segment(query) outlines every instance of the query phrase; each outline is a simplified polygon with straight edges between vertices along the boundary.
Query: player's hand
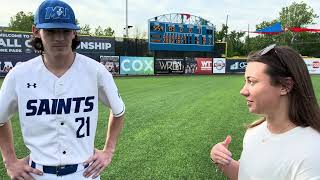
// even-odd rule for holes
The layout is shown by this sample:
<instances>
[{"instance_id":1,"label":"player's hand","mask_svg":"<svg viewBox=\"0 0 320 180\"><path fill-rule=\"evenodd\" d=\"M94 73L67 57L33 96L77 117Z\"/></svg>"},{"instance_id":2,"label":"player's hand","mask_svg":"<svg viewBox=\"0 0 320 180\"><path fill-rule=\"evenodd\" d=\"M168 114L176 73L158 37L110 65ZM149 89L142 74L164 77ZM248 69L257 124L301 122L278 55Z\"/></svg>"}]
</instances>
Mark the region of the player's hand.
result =
<instances>
[{"instance_id":1,"label":"player's hand","mask_svg":"<svg viewBox=\"0 0 320 180\"><path fill-rule=\"evenodd\" d=\"M87 161L84 162L84 164L90 164L88 168L85 171L83 175L86 177L91 177L89 176L93 175L92 178L94 179L98 177L102 172L111 162L113 154L111 151L107 151L97 150L96 148L94 155L90 157Z\"/></svg>"},{"instance_id":2,"label":"player's hand","mask_svg":"<svg viewBox=\"0 0 320 180\"><path fill-rule=\"evenodd\" d=\"M230 164L232 160L232 153L228 150L228 146L231 142L231 136L227 136L225 140L225 141L218 143L215 145L213 147L210 154L212 161L216 164L222 166L226 166Z\"/></svg>"},{"instance_id":3,"label":"player's hand","mask_svg":"<svg viewBox=\"0 0 320 180\"><path fill-rule=\"evenodd\" d=\"M29 160L29 156L26 157L22 159L17 159L13 161L5 163L6 169L7 169L7 173L11 180L36 180L29 174L32 173L42 176L43 174L40 170L33 168L28 164Z\"/></svg>"}]
</instances>

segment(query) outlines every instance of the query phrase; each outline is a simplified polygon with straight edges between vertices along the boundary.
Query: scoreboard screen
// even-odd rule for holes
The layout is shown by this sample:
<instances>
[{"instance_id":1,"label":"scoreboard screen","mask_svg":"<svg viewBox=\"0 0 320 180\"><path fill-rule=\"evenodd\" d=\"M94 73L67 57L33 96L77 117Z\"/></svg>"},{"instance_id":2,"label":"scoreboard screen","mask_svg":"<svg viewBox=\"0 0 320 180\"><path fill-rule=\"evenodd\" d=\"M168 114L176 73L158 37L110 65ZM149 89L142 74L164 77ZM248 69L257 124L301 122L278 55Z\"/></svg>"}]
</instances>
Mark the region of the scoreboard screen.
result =
<instances>
[{"instance_id":1,"label":"scoreboard screen","mask_svg":"<svg viewBox=\"0 0 320 180\"><path fill-rule=\"evenodd\" d=\"M149 50L153 51L157 50L180 51L203 51L212 52L214 44L213 43L213 38L214 40L213 34L214 28L210 26L206 25L196 26L198 25L184 24L180 24L164 22L149 21Z\"/></svg>"}]
</instances>

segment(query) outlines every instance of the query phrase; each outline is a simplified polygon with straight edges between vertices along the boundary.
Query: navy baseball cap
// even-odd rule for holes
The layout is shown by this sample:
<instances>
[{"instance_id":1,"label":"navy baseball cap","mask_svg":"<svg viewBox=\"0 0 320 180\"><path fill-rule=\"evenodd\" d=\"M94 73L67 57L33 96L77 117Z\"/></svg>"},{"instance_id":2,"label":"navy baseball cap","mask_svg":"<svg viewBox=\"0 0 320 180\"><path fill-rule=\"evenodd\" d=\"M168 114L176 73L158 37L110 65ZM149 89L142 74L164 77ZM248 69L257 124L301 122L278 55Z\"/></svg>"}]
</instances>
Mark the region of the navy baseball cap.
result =
<instances>
[{"instance_id":1,"label":"navy baseball cap","mask_svg":"<svg viewBox=\"0 0 320 180\"><path fill-rule=\"evenodd\" d=\"M79 30L80 28L76 24L75 16L74 12L70 6L66 3L62 1L58 0L45 0L38 8L35 14L34 23L37 29L62 29Z\"/></svg>"}]
</instances>

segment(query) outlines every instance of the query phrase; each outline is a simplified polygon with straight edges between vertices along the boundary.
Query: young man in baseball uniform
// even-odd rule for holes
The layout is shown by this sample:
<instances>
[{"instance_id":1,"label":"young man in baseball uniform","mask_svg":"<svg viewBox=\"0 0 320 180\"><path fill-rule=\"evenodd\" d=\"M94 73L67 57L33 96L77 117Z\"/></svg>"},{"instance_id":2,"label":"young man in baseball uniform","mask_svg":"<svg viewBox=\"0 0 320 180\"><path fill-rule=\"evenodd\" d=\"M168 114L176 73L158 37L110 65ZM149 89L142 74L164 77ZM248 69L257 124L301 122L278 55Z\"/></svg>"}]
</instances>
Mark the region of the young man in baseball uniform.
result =
<instances>
[{"instance_id":1,"label":"young man in baseball uniform","mask_svg":"<svg viewBox=\"0 0 320 180\"><path fill-rule=\"evenodd\" d=\"M74 12L70 6L63 1L55 0L46 0L39 6L35 15L35 24L32 29L34 38L31 43L35 49L40 51L41 55L17 66L10 71L5 78L0 91L0 136L0 148L7 172L11 179L38 179L42 180L61 179L75 180L99 178L102 171L110 164L115 148L117 139L122 129L125 106L120 97L112 76L103 65L90 58L74 52L80 42L75 31L80 29L76 24ZM98 118L98 104L99 100L111 109L104 150L98 150L94 148L94 141ZM18 112L24 141L31 154L27 158L17 159L13 145L12 130L9 119L16 112Z\"/></svg>"}]
</instances>

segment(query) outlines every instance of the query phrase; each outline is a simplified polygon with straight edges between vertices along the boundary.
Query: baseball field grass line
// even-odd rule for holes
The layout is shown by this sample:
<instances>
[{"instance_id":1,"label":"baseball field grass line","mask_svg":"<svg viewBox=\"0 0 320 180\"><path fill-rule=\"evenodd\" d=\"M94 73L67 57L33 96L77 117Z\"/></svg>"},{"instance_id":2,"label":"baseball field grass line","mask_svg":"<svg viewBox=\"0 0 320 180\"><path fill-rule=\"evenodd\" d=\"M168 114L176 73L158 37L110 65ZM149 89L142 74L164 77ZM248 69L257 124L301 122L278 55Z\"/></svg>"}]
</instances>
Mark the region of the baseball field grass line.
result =
<instances>
[{"instance_id":1,"label":"baseball field grass line","mask_svg":"<svg viewBox=\"0 0 320 180\"><path fill-rule=\"evenodd\" d=\"M209 152L213 144L222 141L228 133L233 138L230 147L235 159L240 157L243 136L245 131L244 124L251 122L258 117L248 113L244 99L239 93L244 81L242 75L223 76L174 76L152 77L128 77L114 78L126 106L126 122L115 153L112 164L102 174L101 179L200 179L212 179L219 180L225 179L221 174L216 172L209 158ZM96 136L96 148L102 148L104 144L108 113L104 106L100 103L98 128ZM28 154L28 150L24 147L17 115L15 115L12 121L14 132L15 147L18 157L22 157ZM319 102L320 98L320 76L312 76L314 86ZM2 162L0 168L0 179L8 179Z\"/></svg>"}]
</instances>

